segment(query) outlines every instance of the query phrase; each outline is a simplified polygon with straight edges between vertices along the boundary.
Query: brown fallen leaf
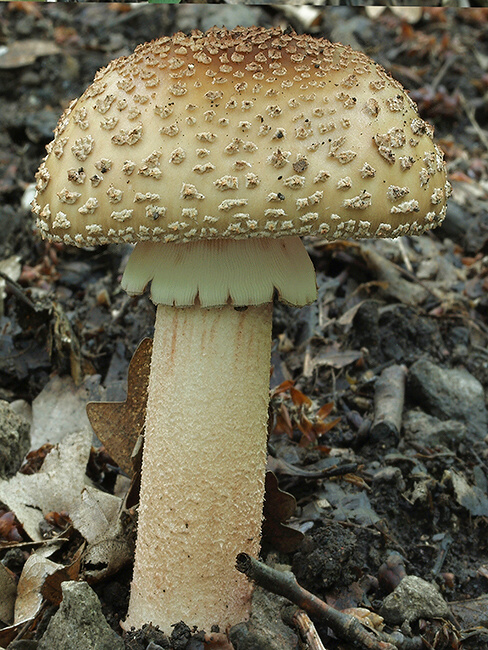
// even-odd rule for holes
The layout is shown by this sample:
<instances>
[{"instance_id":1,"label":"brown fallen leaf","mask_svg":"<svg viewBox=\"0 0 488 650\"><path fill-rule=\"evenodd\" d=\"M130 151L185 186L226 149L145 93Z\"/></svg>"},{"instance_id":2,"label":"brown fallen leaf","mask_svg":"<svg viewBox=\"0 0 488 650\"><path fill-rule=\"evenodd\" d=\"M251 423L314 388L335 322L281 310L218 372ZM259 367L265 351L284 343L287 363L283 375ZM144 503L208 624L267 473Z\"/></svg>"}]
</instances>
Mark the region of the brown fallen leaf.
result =
<instances>
[{"instance_id":1,"label":"brown fallen leaf","mask_svg":"<svg viewBox=\"0 0 488 650\"><path fill-rule=\"evenodd\" d=\"M42 466L45 459L49 452L53 449L54 445L50 443L46 443L40 447L36 449L31 451L26 455L24 463L19 471L21 473L27 475L31 475L37 473Z\"/></svg>"},{"instance_id":2,"label":"brown fallen leaf","mask_svg":"<svg viewBox=\"0 0 488 650\"><path fill-rule=\"evenodd\" d=\"M22 533L22 527L16 518L13 512L0 508L0 549L2 546L4 541L11 542L23 542Z\"/></svg>"},{"instance_id":3,"label":"brown fallen leaf","mask_svg":"<svg viewBox=\"0 0 488 650\"><path fill-rule=\"evenodd\" d=\"M41 595L50 603L57 606L61 603L62 599L61 583L68 580L75 580L79 577L82 555L85 548L85 543L83 542L76 552L70 564L62 567L56 570L47 576L41 588Z\"/></svg>"},{"instance_id":4,"label":"brown fallen leaf","mask_svg":"<svg viewBox=\"0 0 488 650\"><path fill-rule=\"evenodd\" d=\"M94 431L105 447L109 454L127 475L132 475L132 468L131 455L138 438L144 428L147 399L147 390L149 378L150 362L152 350L152 340L146 337L140 343L131 360L128 371L128 387L127 398L125 402L91 402L87 404L87 414Z\"/></svg>"},{"instance_id":5,"label":"brown fallen leaf","mask_svg":"<svg viewBox=\"0 0 488 650\"><path fill-rule=\"evenodd\" d=\"M17 587L17 596L15 604L14 619L14 624L16 624L33 619L43 607L44 598L42 594L42 588L48 576L63 568L61 564L54 562L38 553L34 552L27 560L24 565Z\"/></svg>"},{"instance_id":6,"label":"brown fallen leaf","mask_svg":"<svg viewBox=\"0 0 488 650\"><path fill-rule=\"evenodd\" d=\"M301 532L282 523L294 515L296 508L296 500L292 495L280 489L276 475L269 471L266 474L265 485L264 518L262 528L263 541L267 542L280 552L288 553L297 549L301 542L304 536Z\"/></svg>"},{"instance_id":7,"label":"brown fallen leaf","mask_svg":"<svg viewBox=\"0 0 488 650\"><path fill-rule=\"evenodd\" d=\"M41 608L37 615L28 621L23 621L19 623L8 626L0 630L0 648L6 648L9 644L27 631L34 629L45 611Z\"/></svg>"}]
</instances>

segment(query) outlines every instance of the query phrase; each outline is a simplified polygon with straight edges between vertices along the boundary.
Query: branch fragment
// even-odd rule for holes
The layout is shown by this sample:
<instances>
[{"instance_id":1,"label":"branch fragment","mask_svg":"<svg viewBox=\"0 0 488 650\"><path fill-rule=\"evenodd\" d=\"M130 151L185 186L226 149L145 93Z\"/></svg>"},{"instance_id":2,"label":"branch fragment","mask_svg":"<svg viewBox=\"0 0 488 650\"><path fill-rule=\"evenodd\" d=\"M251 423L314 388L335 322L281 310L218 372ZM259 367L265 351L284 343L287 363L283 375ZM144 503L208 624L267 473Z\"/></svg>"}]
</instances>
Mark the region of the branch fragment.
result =
<instances>
[{"instance_id":1,"label":"branch fragment","mask_svg":"<svg viewBox=\"0 0 488 650\"><path fill-rule=\"evenodd\" d=\"M380 377L376 383L374 400L375 414L374 420L370 434L373 439L383 441L387 439L392 439L399 441L405 392L406 372L406 367L402 365L393 365L384 369Z\"/></svg>"},{"instance_id":2,"label":"branch fragment","mask_svg":"<svg viewBox=\"0 0 488 650\"><path fill-rule=\"evenodd\" d=\"M293 573L288 571L279 571L268 566L245 553L240 553L236 559L236 569L265 589L286 598L302 609L312 618L330 627L338 637L367 650L420 650L424 647L421 637L407 638L398 632L393 635L377 632L375 636L366 630L356 617L339 611L335 609L299 585Z\"/></svg>"}]
</instances>

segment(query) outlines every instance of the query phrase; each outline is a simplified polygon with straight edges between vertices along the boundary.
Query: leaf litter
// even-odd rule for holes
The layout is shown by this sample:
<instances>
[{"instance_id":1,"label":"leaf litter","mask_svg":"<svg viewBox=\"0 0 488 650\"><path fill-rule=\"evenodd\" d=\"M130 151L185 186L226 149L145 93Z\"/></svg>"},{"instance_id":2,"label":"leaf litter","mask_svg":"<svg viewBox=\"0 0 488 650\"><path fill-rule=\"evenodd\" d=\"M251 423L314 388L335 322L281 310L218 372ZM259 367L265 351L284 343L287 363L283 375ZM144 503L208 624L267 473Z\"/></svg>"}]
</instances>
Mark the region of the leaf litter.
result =
<instances>
[{"instance_id":1,"label":"leaf litter","mask_svg":"<svg viewBox=\"0 0 488 650\"><path fill-rule=\"evenodd\" d=\"M420 620L411 630L412 640L423 636L434 647L485 648L486 641L488 455L485 441L458 434L467 425L453 408L441 419L417 401L409 381L415 361L426 356L442 369L464 368L486 389L488 385L486 260L488 191L488 159L483 125L486 115L487 10L426 8L406 20L387 11L363 23L362 39L370 53L408 86L424 115L435 123L440 144L446 154L454 192L445 225L430 237L389 242L326 244L312 240L306 242L318 271L319 303L301 313L276 305L274 365L268 467L268 530L263 558L291 565L297 553L292 545L334 525L351 533L351 576L342 575L333 594L320 594L336 603L356 601L373 613L387 592L377 584L381 566L398 550L406 559L406 572L437 583L460 625ZM117 284L128 249L83 252L42 244L33 233L21 202L63 104L83 90L95 69L107 62L119 49L179 28L200 27L215 8L182 7L170 14L130 9L99 16L100 6L74 7L70 18L62 5L29 13L13 2L4 17L13 43L25 41L19 67L0 69L8 96L0 95L2 115L9 115L0 187L5 211L1 258L6 261L0 352L1 398L34 403L35 443L21 474L0 483L1 590L2 597L0 644L8 644L22 629L11 626L14 604L35 618L22 634L33 639L48 604L60 602L60 580L82 578L95 585L114 630L125 612L112 606L103 589L127 589L135 530L138 440L143 426L149 352L139 351L128 366L138 342L150 335L155 311L146 298L128 299ZM408 368L399 437L388 427L373 436L375 416L386 409L378 387L384 369L402 364ZM345 20L317 6L309 30L322 29L332 40L339 27L353 38L362 11L349 9ZM260 8L262 24L284 19L285 10ZM36 98L36 118L18 90L27 85ZM327 538L318 536L319 557L338 552ZM88 407L93 430L79 426L90 394L98 403ZM32 49L24 36L35 35L46 45ZM324 645L337 648L337 640L320 629ZM13 589L20 577L26 586L21 598ZM288 14L300 24L300 7ZM41 89L48 78L51 96ZM78 66L68 48L76 47ZM309 586L319 594L320 586L312 581ZM145 650L148 640L132 646ZM130 497L125 498L132 473Z\"/></svg>"}]
</instances>

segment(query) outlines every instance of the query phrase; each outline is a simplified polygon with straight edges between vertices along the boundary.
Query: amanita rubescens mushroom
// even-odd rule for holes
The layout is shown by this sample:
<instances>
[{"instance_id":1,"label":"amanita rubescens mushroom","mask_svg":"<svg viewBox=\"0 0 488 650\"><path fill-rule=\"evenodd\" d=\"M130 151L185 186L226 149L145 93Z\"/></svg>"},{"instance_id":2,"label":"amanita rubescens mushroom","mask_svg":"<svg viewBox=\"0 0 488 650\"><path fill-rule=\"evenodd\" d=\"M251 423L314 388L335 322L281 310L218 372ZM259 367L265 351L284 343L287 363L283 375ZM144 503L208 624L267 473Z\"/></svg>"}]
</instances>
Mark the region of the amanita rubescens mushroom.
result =
<instances>
[{"instance_id":1,"label":"amanita rubescens mushroom","mask_svg":"<svg viewBox=\"0 0 488 650\"><path fill-rule=\"evenodd\" d=\"M72 102L62 116L37 176L37 193L33 207L42 236L79 247L125 241L136 244L122 280L129 294L141 293L151 281L151 298L158 304L147 409L135 568L126 627L152 621L166 631L178 620L209 629L216 622L222 629L248 617L251 587L233 566L238 552L259 553L265 461L272 303L274 295L296 306L315 300L315 272L299 237L306 234L332 239L414 235L437 225L444 218L449 190L442 153L432 140L433 128L423 121L403 88L367 56L336 43L275 29L239 28L179 34L140 45L130 57L112 61L78 100Z\"/></svg>"}]
</instances>

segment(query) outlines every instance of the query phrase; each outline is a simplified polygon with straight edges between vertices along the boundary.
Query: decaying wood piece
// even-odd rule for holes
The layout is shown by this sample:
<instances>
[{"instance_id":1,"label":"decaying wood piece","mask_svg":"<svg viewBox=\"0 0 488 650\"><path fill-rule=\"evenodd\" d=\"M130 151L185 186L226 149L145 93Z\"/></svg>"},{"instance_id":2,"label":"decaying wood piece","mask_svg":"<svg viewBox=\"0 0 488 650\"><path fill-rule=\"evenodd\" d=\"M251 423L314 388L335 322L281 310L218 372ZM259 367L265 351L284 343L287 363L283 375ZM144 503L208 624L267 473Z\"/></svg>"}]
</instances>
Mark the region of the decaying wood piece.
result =
<instances>
[{"instance_id":1,"label":"decaying wood piece","mask_svg":"<svg viewBox=\"0 0 488 650\"><path fill-rule=\"evenodd\" d=\"M308 615L308 614L301 609L297 608L293 608L293 612L291 616L291 622L298 631L303 641L307 644L306 647L310 650L327 650L319 636L313 622Z\"/></svg>"},{"instance_id":2,"label":"decaying wood piece","mask_svg":"<svg viewBox=\"0 0 488 650\"><path fill-rule=\"evenodd\" d=\"M374 401L374 420L370 434L373 439L378 440L394 439L398 441L400 434L405 392L405 387L407 370L405 366L393 365L384 369L376 383Z\"/></svg>"}]
</instances>

